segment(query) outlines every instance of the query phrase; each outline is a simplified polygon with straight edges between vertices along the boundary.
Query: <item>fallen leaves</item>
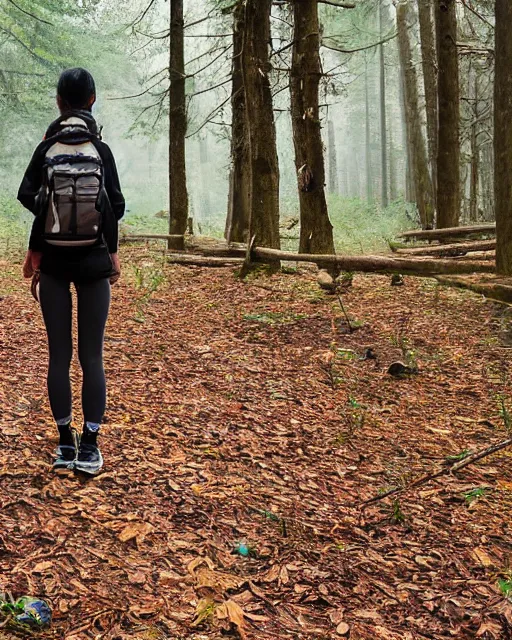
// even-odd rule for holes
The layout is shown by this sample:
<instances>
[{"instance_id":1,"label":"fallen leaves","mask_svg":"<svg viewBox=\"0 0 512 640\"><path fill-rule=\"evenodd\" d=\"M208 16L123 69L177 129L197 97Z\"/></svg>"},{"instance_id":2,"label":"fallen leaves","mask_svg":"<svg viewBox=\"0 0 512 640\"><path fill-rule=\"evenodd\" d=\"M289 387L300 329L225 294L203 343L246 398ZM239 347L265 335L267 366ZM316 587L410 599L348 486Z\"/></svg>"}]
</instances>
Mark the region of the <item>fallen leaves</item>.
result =
<instances>
[{"instance_id":1,"label":"fallen leaves","mask_svg":"<svg viewBox=\"0 0 512 640\"><path fill-rule=\"evenodd\" d=\"M489 362L509 371L508 354L482 344L492 333L492 312L479 298L461 298L458 292L441 290L437 303L423 279L391 292L386 278L359 275L345 300L351 314L365 321L356 335L339 332L339 307L319 294L311 273L272 276L272 292L234 279L230 273L165 266L167 280L147 303L144 325L133 322L135 284L128 278L115 292L106 350L109 403L104 441L105 473L85 484L70 474L57 478L49 472L55 435L44 393L46 354L39 312L19 288L1 307L0 345L2 364L0 377L0 591L43 593L52 601L56 615L53 640L69 636L106 638L185 637L213 640L225 632L252 640L280 640L285 637L414 640L427 628L432 638L502 638L512 617L510 604L500 593L494 577L508 566L512 477L508 458L501 454L432 485L399 500L407 525L390 522L387 502L360 511L354 507L359 500L423 474L452 453L481 449L501 425L494 402L496 386L485 374ZM412 313L407 337L420 360L422 375L398 380L384 374L388 366L402 357L392 340L402 313ZM473 487L490 488L472 511L462 497ZM233 552L240 540L253 544L258 553L245 557ZM287 322L247 322L246 314L285 318ZM135 250L126 258L141 266L147 252ZM371 344L380 360L358 359ZM74 391L78 400L79 371L73 366ZM326 386L325 368L340 369ZM501 383L505 395L512 393L509 383Z\"/></svg>"},{"instance_id":2,"label":"fallen leaves","mask_svg":"<svg viewBox=\"0 0 512 640\"><path fill-rule=\"evenodd\" d=\"M131 523L125 527L118 536L119 540L124 543L129 541L135 538L138 548L142 545L145 539L153 530L153 526L148 523Z\"/></svg>"}]
</instances>

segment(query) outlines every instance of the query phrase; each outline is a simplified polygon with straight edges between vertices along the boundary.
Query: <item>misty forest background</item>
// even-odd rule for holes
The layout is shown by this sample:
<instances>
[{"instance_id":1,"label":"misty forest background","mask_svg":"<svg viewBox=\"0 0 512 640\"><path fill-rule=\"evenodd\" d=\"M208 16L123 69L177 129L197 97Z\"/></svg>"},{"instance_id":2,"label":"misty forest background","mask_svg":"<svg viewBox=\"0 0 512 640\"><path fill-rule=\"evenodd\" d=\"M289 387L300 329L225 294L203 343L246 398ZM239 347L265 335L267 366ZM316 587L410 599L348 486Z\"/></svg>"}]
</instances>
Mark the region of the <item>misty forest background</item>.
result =
<instances>
[{"instance_id":1,"label":"misty forest background","mask_svg":"<svg viewBox=\"0 0 512 640\"><path fill-rule=\"evenodd\" d=\"M128 209L123 225L123 232L167 233L169 228L169 2L138 0L120 4L109 0L0 0L0 218L0 236L3 249L19 249L25 246L31 218L15 201L16 190L31 154L56 111L55 86L60 71L69 66L85 66L95 75L99 98L93 111L116 158ZM398 3L386 0L358 0L354 2L306 3L318 10L321 75L319 90L320 118L326 168L326 194L336 250L354 253L382 250L402 229L433 225L435 192L436 142L429 107L429 82L433 81L435 21L434 4L422 0ZM220 237L225 233L231 166L231 105L235 93L233 25L238 3L231 0L184 1L187 189L195 233ZM494 3L489 0L463 0L456 3L459 103L460 203L458 223L494 221L493 131ZM272 2L270 78L279 156L281 247L288 250L298 248L299 195L290 110L290 67L294 50L293 6L287 2Z\"/></svg>"}]
</instances>

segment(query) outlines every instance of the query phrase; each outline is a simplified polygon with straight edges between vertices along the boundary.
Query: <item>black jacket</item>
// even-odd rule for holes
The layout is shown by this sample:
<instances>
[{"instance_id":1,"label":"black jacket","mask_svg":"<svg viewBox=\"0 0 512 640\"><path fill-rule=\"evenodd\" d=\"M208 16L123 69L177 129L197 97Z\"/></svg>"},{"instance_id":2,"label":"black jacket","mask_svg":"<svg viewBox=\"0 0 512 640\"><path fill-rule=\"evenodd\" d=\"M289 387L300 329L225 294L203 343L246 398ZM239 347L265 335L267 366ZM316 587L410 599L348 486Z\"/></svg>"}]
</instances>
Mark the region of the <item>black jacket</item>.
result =
<instances>
[{"instance_id":1,"label":"black jacket","mask_svg":"<svg viewBox=\"0 0 512 640\"><path fill-rule=\"evenodd\" d=\"M107 264L101 251L103 247L103 253L116 253L118 248L118 221L124 215L125 201L120 186L115 160L109 147L101 140L96 123L90 112L84 111L71 111L61 116L50 125L43 140L36 149L26 171L18 192L18 200L36 216L33 225L28 249L44 253L40 271L65 273L73 278L78 269L81 274L84 270L89 270L91 279L103 274ZM42 239L44 224L44 214L38 211L36 198L42 185L43 177L43 169L46 154L55 141L55 137L63 128L62 123L71 117L77 117L85 122L92 136L90 140L96 148L103 162L104 182L110 205L108 212L104 212L104 223L103 234L106 246L99 245L94 247L70 249L51 246Z\"/></svg>"}]
</instances>

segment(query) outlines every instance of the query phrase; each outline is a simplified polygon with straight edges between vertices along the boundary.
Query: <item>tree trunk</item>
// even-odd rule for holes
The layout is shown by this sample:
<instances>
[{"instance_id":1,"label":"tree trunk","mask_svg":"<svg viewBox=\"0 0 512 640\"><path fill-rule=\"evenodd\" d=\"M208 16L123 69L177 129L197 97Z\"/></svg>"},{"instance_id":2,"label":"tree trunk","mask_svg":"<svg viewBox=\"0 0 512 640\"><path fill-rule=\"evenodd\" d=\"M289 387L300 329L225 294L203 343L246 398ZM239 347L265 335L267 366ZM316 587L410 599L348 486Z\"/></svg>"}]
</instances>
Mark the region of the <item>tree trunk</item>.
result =
<instances>
[{"instance_id":1,"label":"tree trunk","mask_svg":"<svg viewBox=\"0 0 512 640\"><path fill-rule=\"evenodd\" d=\"M407 109L405 93L405 65L400 65L399 74L399 96L402 130L402 146L405 153L405 186L404 190L406 202L415 202L415 197L413 179L413 163L410 139L408 132Z\"/></svg>"},{"instance_id":2,"label":"tree trunk","mask_svg":"<svg viewBox=\"0 0 512 640\"><path fill-rule=\"evenodd\" d=\"M339 192L342 197L350 197L352 194L352 185L347 165L347 150L343 149L341 154L339 166Z\"/></svg>"},{"instance_id":3,"label":"tree trunk","mask_svg":"<svg viewBox=\"0 0 512 640\"><path fill-rule=\"evenodd\" d=\"M373 202L373 181L371 155L371 141L370 118L369 86L368 69L368 65L367 58L365 58L365 151L366 173L366 198L368 203Z\"/></svg>"},{"instance_id":4,"label":"tree trunk","mask_svg":"<svg viewBox=\"0 0 512 640\"><path fill-rule=\"evenodd\" d=\"M436 0L437 43L438 51L438 80L439 114L437 172L437 228L453 227L459 224L461 196L460 191L460 164L459 119L460 115L457 40L456 0Z\"/></svg>"},{"instance_id":5,"label":"tree trunk","mask_svg":"<svg viewBox=\"0 0 512 640\"><path fill-rule=\"evenodd\" d=\"M336 140L334 122L329 119L328 126L328 137L329 159L329 192L336 195L339 191L338 178L338 174Z\"/></svg>"},{"instance_id":6,"label":"tree trunk","mask_svg":"<svg viewBox=\"0 0 512 640\"><path fill-rule=\"evenodd\" d=\"M329 219L324 187L325 183L325 171L319 107L319 85L322 75L319 51L320 39L320 31L317 0L296 0L293 5L294 15L294 39L290 77L291 109L296 168L298 173L301 224L299 250L304 253L334 253L334 245L332 225Z\"/></svg>"},{"instance_id":7,"label":"tree trunk","mask_svg":"<svg viewBox=\"0 0 512 640\"><path fill-rule=\"evenodd\" d=\"M243 0L238 0L233 12L233 43L232 88L231 102L232 112L231 163L228 204L228 212L226 224L225 237L228 242L240 242L248 240L250 212L250 186L249 145L246 114L245 93L243 84L242 53L244 45L244 32L245 10Z\"/></svg>"},{"instance_id":8,"label":"tree trunk","mask_svg":"<svg viewBox=\"0 0 512 640\"><path fill-rule=\"evenodd\" d=\"M185 142L187 127L186 99L185 90L184 31L183 0L170 0L170 84L169 97L170 101L169 122L169 178L170 200L170 220L169 231L170 235L184 235L187 229L188 211L188 197L186 179ZM178 249L183 248L183 244L169 239L169 249Z\"/></svg>"},{"instance_id":9,"label":"tree trunk","mask_svg":"<svg viewBox=\"0 0 512 640\"><path fill-rule=\"evenodd\" d=\"M388 176L387 139L386 106L386 78L384 52L384 46L382 43L379 47L380 77L380 118L381 140L381 205L384 209L389 205L388 192ZM382 40L384 36L383 32L382 17L383 8L380 5L379 12L379 23L380 39Z\"/></svg>"},{"instance_id":10,"label":"tree trunk","mask_svg":"<svg viewBox=\"0 0 512 640\"><path fill-rule=\"evenodd\" d=\"M481 150L482 154L482 173L481 177L482 183L482 199L483 217L484 221L495 221L495 205L494 182L494 146L488 141Z\"/></svg>"},{"instance_id":11,"label":"tree trunk","mask_svg":"<svg viewBox=\"0 0 512 640\"><path fill-rule=\"evenodd\" d=\"M471 111L471 117L474 119L471 125L470 144L470 153L471 157L470 164L470 195L469 220L472 224L478 221L479 182L479 160L478 133L479 101L478 88L478 73L474 70L469 76L469 83L473 82L473 107Z\"/></svg>"},{"instance_id":12,"label":"tree trunk","mask_svg":"<svg viewBox=\"0 0 512 640\"><path fill-rule=\"evenodd\" d=\"M422 65L426 106L427 126L428 153L433 191L435 197L437 179L436 168L437 170L438 112L437 61L435 35L432 12L432 0L418 0L418 5L422 58Z\"/></svg>"},{"instance_id":13,"label":"tree trunk","mask_svg":"<svg viewBox=\"0 0 512 640\"><path fill-rule=\"evenodd\" d=\"M208 141L206 137L202 137L199 142L200 169L201 179L201 201L198 213L200 219L209 221L212 213L211 188L210 190L212 177L210 171L208 148Z\"/></svg>"},{"instance_id":14,"label":"tree trunk","mask_svg":"<svg viewBox=\"0 0 512 640\"><path fill-rule=\"evenodd\" d=\"M351 197L363 198L363 187L361 179L361 169L359 157L359 150L355 145L352 148L352 156L351 154L352 162L350 163L351 169Z\"/></svg>"},{"instance_id":15,"label":"tree trunk","mask_svg":"<svg viewBox=\"0 0 512 640\"><path fill-rule=\"evenodd\" d=\"M428 167L427 155L422 131L418 93L417 77L412 56L409 38L409 24L410 6L408 1L397 5L397 22L400 60L404 77L405 109L408 143L411 150L415 198L423 228L432 228L434 211L433 202L432 187Z\"/></svg>"},{"instance_id":16,"label":"tree trunk","mask_svg":"<svg viewBox=\"0 0 512 640\"><path fill-rule=\"evenodd\" d=\"M512 5L509 0L496 0L495 21L495 59L495 93L494 102L495 106L494 123L495 135L494 141L495 153L495 200L497 244L496 261L497 273L504 275L512 275L512 100L512 39L510 35L510 25L512 25Z\"/></svg>"},{"instance_id":17,"label":"tree trunk","mask_svg":"<svg viewBox=\"0 0 512 640\"><path fill-rule=\"evenodd\" d=\"M389 123L389 176L390 198L391 202L397 201L398 197L397 177L396 162L394 144L393 118L390 118Z\"/></svg>"},{"instance_id":18,"label":"tree trunk","mask_svg":"<svg viewBox=\"0 0 512 640\"><path fill-rule=\"evenodd\" d=\"M244 40L242 50L242 73L245 95L246 120L249 145L249 200L250 204L249 237L255 237L257 245L275 248L280 247L279 216L279 171L276 141L276 133L269 73L271 68L269 57L271 0L245 0Z\"/></svg>"}]
</instances>

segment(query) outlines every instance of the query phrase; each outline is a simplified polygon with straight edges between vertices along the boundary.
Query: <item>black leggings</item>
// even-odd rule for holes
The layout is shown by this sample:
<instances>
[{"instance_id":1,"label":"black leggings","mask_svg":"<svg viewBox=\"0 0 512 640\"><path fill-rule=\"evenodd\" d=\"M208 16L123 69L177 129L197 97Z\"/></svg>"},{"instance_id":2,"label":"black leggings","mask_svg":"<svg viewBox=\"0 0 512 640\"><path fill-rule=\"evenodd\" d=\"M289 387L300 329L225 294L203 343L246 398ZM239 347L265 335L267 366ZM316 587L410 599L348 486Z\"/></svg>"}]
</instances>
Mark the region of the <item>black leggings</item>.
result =
<instances>
[{"instance_id":1,"label":"black leggings","mask_svg":"<svg viewBox=\"0 0 512 640\"><path fill-rule=\"evenodd\" d=\"M108 315L110 302L110 284L108 279L100 279L89 283L76 286L78 303L78 355L83 374L82 401L84 421L93 425L99 425L103 419L106 403L106 384L103 363L103 346L105 327ZM70 376L70 367L72 355L72 300L69 281L61 280L45 274L41 274L40 287L40 302L48 336L49 354L48 389L52 413L58 425L63 425L70 421L72 413L72 398Z\"/></svg>"}]
</instances>

